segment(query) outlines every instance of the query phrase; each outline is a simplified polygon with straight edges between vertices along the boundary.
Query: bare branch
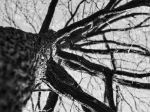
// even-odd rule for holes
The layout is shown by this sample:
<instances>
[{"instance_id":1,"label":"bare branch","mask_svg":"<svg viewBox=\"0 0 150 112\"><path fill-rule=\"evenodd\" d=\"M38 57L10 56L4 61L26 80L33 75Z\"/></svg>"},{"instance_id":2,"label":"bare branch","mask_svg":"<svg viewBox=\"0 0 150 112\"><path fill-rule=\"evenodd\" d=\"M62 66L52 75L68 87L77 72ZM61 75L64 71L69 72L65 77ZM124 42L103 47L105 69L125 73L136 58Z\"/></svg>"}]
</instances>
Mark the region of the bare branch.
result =
<instances>
[{"instance_id":1,"label":"bare branch","mask_svg":"<svg viewBox=\"0 0 150 112\"><path fill-rule=\"evenodd\" d=\"M109 69L111 68L106 67L102 65L93 63L87 60L81 56L73 54L63 51L59 51L61 50L57 51L57 55L65 59L71 60L75 61L83 66L84 66L94 72L96 73L100 72L98 73L102 73L105 74L103 75L112 73L114 74L126 76L136 78L141 78L150 76L150 73L134 73L125 71L121 70L123 71L117 70L116 71Z\"/></svg>"},{"instance_id":2,"label":"bare branch","mask_svg":"<svg viewBox=\"0 0 150 112\"><path fill-rule=\"evenodd\" d=\"M72 62L72 61L65 60L64 62L66 66L74 70L83 71L86 73L90 74L92 76L96 76L96 73L91 71L87 68L86 68L83 66L77 63Z\"/></svg>"},{"instance_id":3,"label":"bare branch","mask_svg":"<svg viewBox=\"0 0 150 112\"><path fill-rule=\"evenodd\" d=\"M123 79L115 78L114 81L122 85L129 86L127 87L132 87L138 89L150 89L150 83L144 83L133 81Z\"/></svg>"},{"instance_id":4,"label":"bare branch","mask_svg":"<svg viewBox=\"0 0 150 112\"><path fill-rule=\"evenodd\" d=\"M56 93L52 91L53 92L49 92L49 93L46 104L43 109L42 112L46 112L44 111L49 112L53 112L54 108L56 105L58 98L58 94L56 94Z\"/></svg>"},{"instance_id":5,"label":"bare branch","mask_svg":"<svg viewBox=\"0 0 150 112\"><path fill-rule=\"evenodd\" d=\"M78 27L84 26L85 25L92 21L96 18L105 14L114 13L122 12L126 10L131 9L142 6L148 6L150 5L150 1L146 0L139 0L135 1L137 0L132 0L132 1L125 3L125 4L118 7L110 11L111 10L106 10L105 8L101 10L100 10L93 14L88 17L81 20L72 24L69 26L58 31L57 35L60 36L61 36L65 33L69 32L74 29Z\"/></svg>"},{"instance_id":6,"label":"bare branch","mask_svg":"<svg viewBox=\"0 0 150 112\"><path fill-rule=\"evenodd\" d=\"M109 44L112 44L119 45L123 47L124 46L125 47L129 47L136 48L142 50L143 50L143 51L148 53L149 51L145 48L139 45L135 44L131 44L119 42L111 40L107 40L108 45ZM96 41L92 41L94 40L84 43L76 45L74 46L80 47L89 46L87 45L92 45L101 44L102 42L102 44L106 42L102 40Z\"/></svg>"},{"instance_id":7,"label":"bare branch","mask_svg":"<svg viewBox=\"0 0 150 112\"><path fill-rule=\"evenodd\" d=\"M43 23L41 28L39 32L40 34L43 33L47 32L49 28L51 21L53 17L56 6L58 2L58 0L52 0L49 6L48 11Z\"/></svg>"},{"instance_id":8,"label":"bare branch","mask_svg":"<svg viewBox=\"0 0 150 112\"><path fill-rule=\"evenodd\" d=\"M119 0L109 0L109 1L105 8L107 10L111 10L116 6L114 5L118 5L115 3Z\"/></svg>"},{"instance_id":9,"label":"bare branch","mask_svg":"<svg viewBox=\"0 0 150 112\"><path fill-rule=\"evenodd\" d=\"M93 63L87 60L83 57L78 55L73 54L63 51L59 50L58 52L57 50L57 55L65 59L72 60L82 65L83 66L84 66L94 72L106 73L111 72L112 72L108 67L102 66L103 65Z\"/></svg>"},{"instance_id":10,"label":"bare branch","mask_svg":"<svg viewBox=\"0 0 150 112\"><path fill-rule=\"evenodd\" d=\"M117 17L117 18L111 20L104 23L105 24L101 26L100 29L103 29L107 26L112 24L113 23L123 19L132 18L130 17L135 18L138 16L146 15L149 16L150 14L148 13L132 13L130 14L129 14Z\"/></svg>"},{"instance_id":11,"label":"bare branch","mask_svg":"<svg viewBox=\"0 0 150 112\"><path fill-rule=\"evenodd\" d=\"M47 68L46 73L47 81L58 91L62 94L73 97L74 99L80 102L85 105L85 106L91 110L94 110L96 112L101 112L99 111L108 112L114 112L114 111L101 102L95 98L94 98L83 91L82 90L81 88L71 76L66 72L64 68L59 65L51 59L50 59L47 64Z\"/></svg>"},{"instance_id":12,"label":"bare branch","mask_svg":"<svg viewBox=\"0 0 150 112\"><path fill-rule=\"evenodd\" d=\"M58 0L52 0L49 6L47 14L44 20L40 30L39 33L39 34L47 32L49 28L51 21L53 17L56 6L58 2ZM54 109L58 99L58 95L52 91L53 92L49 92L49 94L46 104L43 109L44 112L46 110L48 112L52 112Z\"/></svg>"},{"instance_id":13,"label":"bare branch","mask_svg":"<svg viewBox=\"0 0 150 112\"><path fill-rule=\"evenodd\" d=\"M113 86L113 78L114 74L112 73L110 74L105 74L105 93L106 97L108 100L108 102L111 108L115 111L116 111L116 107L114 101ZM111 59L111 63L114 70L115 72L116 70L115 60L114 53L113 52L110 52ZM107 49L107 50L111 51L109 44L107 43L107 39L105 35L103 35L103 40L105 41L105 45Z\"/></svg>"},{"instance_id":14,"label":"bare branch","mask_svg":"<svg viewBox=\"0 0 150 112\"><path fill-rule=\"evenodd\" d=\"M137 78L149 77L150 75L149 71L148 73L134 73L125 71L121 70L123 71L118 70L117 69L115 73L118 75L121 75L130 77Z\"/></svg>"},{"instance_id":15,"label":"bare branch","mask_svg":"<svg viewBox=\"0 0 150 112\"><path fill-rule=\"evenodd\" d=\"M80 51L86 53L91 53L104 54L117 53L131 53L145 56L150 56L150 53L148 52L144 52L139 50L131 49L122 49L119 48L117 49L118 48L114 49L106 50L108 49L104 50L98 49L100 50L94 49L90 49L80 48L76 46L72 46L74 47L69 47L73 50Z\"/></svg>"},{"instance_id":16,"label":"bare branch","mask_svg":"<svg viewBox=\"0 0 150 112\"><path fill-rule=\"evenodd\" d=\"M75 11L71 16L71 17L66 23L65 27L68 26L68 25L74 17L76 14L78 10L81 5L85 0L82 0L78 5Z\"/></svg>"}]
</instances>

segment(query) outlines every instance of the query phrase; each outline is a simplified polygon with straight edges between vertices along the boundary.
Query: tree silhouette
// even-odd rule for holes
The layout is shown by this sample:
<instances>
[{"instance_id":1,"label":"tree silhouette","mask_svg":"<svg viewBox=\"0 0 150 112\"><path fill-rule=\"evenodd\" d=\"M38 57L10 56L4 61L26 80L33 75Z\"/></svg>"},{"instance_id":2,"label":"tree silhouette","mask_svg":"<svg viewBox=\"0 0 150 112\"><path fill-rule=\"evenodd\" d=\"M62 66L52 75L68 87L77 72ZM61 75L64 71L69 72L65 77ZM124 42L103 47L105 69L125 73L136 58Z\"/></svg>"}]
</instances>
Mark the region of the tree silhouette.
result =
<instances>
[{"instance_id":1,"label":"tree silhouette","mask_svg":"<svg viewBox=\"0 0 150 112\"><path fill-rule=\"evenodd\" d=\"M139 89L150 89L150 85L148 80L150 75L149 70L148 61L150 53L149 51L148 38L143 30L144 29L149 28L150 13L148 11L150 4L150 0L121 0L95 1L81 0L77 3L72 0L68 0L64 1L60 0L51 0L47 13L38 33L37 32L36 28L25 13L22 13L28 23L32 28L36 34L24 32L24 31L9 27L5 28L1 26L0 31L0 48L1 46L0 55L0 84L3 85L0 89L1 98L0 103L0 110L7 112L21 112L23 107L27 102L32 92L38 92L37 105L38 109L43 112L53 112L61 95L72 100L76 100L81 106L80 111L91 112L121 112L122 107L122 102L125 102L129 106L131 111L135 111L134 108L138 111L140 110L137 104L137 99L142 102L141 99L138 98L129 91L134 101L134 106L124 98L123 89L121 88L129 87ZM83 86L73 77L74 73L70 70L77 72L80 78L80 74L85 75L94 79L103 81L105 89L103 97L104 101L99 99L85 90ZM65 23L64 27L56 31L48 29L52 23L53 18L58 5L67 7L69 17ZM46 84L49 88L48 90L42 90L39 83L33 84L33 80L40 77L36 73L36 68L43 66L39 63L44 63L45 68L43 67L45 71L42 78L40 78L41 82ZM49 94L45 106L41 109L41 95L42 91L49 91ZM7 17L6 21L14 26L19 28L11 17L5 4ZM23 9L17 4L20 2L15 2L16 6L21 10ZM14 50L15 54L11 53L11 50ZM139 38L145 38L145 41L144 41ZM41 61L44 57L44 62ZM17 50L22 48L24 50ZM9 78L5 78L6 75ZM40 90L37 90L38 86ZM11 99L15 99L12 102ZM23 56L26 57L24 60ZM75 3L78 5L73 5ZM93 12L93 7L95 8Z\"/></svg>"}]
</instances>

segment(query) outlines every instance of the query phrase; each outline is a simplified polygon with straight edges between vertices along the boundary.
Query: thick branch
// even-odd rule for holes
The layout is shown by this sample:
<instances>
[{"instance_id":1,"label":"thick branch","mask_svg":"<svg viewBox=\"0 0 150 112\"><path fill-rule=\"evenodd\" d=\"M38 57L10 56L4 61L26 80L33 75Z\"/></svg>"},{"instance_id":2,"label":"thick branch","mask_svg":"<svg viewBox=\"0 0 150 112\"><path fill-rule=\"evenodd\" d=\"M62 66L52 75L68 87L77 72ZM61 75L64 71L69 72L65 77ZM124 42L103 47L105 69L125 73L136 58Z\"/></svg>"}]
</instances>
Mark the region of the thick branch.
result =
<instances>
[{"instance_id":1,"label":"thick branch","mask_svg":"<svg viewBox=\"0 0 150 112\"><path fill-rule=\"evenodd\" d=\"M116 70L117 71L112 70L109 68L102 65L93 63L87 60L81 56L69 53L64 51L58 50L57 53L57 55L65 59L71 60L75 61L83 66L84 66L94 72L100 72L104 74L112 73L114 74L126 76L136 78L141 78L150 76L150 73L132 73L132 72Z\"/></svg>"},{"instance_id":2,"label":"thick branch","mask_svg":"<svg viewBox=\"0 0 150 112\"><path fill-rule=\"evenodd\" d=\"M107 74L107 76L105 78L105 94L108 100L109 106L115 111L116 111L116 107L114 102L113 89L113 84L112 77L113 79L113 74L109 73L111 74Z\"/></svg>"},{"instance_id":3,"label":"thick branch","mask_svg":"<svg viewBox=\"0 0 150 112\"><path fill-rule=\"evenodd\" d=\"M93 63L87 60L83 57L78 55L72 54L64 51L58 50L57 53L57 55L65 59L71 60L75 61L80 64L93 71L105 73L112 72L108 67L102 66L103 65Z\"/></svg>"},{"instance_id":4,"label":"thick branch","mask_svg":"<svg viewBox=\"0 0 150 112\"><path fill-rule=\"evenodd\" d=\"M55 9L58 2L58 0L52 0L49 6L47 14L44 20L41 28L39 32L39 34L43 33L48 32L49 27L54 14ZM56 93L52 92L50 92L45 106L43 110L44 111L45 110L49 110L46 112L52 112L54 109L58 99L58 95ZM41 40L40 38L39 43ZM52 35L51 33L50 35Z\"/></svg>"},{"instance_id":5,"label":"thick branch","mask_svg":"<svg viewBox=\"0 0 150 112\"><path fill-rule=\"evenodd\" d=\"M43 23L39 33L44 33L48 31L49 27L50 24L53 17L56 6L58 2L58 0L52 0L49 6L48 11Z\"/></svg>"},{"instance_id":6,"label":"thick branch","mask_svg":"<svg viewBox=\"0 0 150 112\"><path fill-rule=\"evenodd\" d=\"M116 2L119 0L109 0L108 4L106 5L105 9L110 10L114 8L116 4Z\"/></svg>"},{"instance_id":7,"label":"thick branch","mask_svg":"<svg viewBox=\"0 0 150 112\"><path fill-rule=\"evenodd\" d=\"M42 112L46 112L44 111L49 112L53 112L53 111L58 99L58 94L56 94L56 93L52 91L50 92L49 93L46 104L44 107Z\"/></svg>"},{"instance_id":8,"label":"thick branch","mask_svg":"<svg viewBox=\"0 0 150 112\"><path fill-rule=\"evenodd\" d=\"M94 110L96 112L113 112L113 110L112 110L101 102L99 101L95 98L94 98L83 91L82 90L81 88L71 76L66 72L64 68L63 68L55 62L54 61L50 59L47 64L47 68L46 73L47 81L58 91L62 94L73 97L74 99L80 102L85 105L85 106L91 110Z\"/></svg>"}]
</instances>

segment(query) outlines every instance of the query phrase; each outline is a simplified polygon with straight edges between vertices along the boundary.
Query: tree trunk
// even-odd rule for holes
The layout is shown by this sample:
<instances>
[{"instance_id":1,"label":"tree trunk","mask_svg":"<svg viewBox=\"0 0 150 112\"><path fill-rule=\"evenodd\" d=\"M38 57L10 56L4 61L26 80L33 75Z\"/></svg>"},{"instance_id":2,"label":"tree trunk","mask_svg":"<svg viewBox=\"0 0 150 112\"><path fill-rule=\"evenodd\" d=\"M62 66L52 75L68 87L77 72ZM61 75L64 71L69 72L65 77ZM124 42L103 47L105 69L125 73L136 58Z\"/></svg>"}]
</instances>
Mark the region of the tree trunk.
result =
<instances>
[{"instance_id":1,"label":"tree trunk","mask_svg":"<svg viewBox=\"0 0 150 112\"><path fill-rule=\"evenodd\" d=\"M22 107L26 104L29 98L30 98L34 83L35 76L34 75L34 69L35 71L34 65L35 55L37 51L38 46L37 45L38 39L38 35L24 32L20 30L12 28L7 27L7 28L0 27L0 86L0 111L3 112L20 112L22 111Z\"/></svg>"}]
</instances>

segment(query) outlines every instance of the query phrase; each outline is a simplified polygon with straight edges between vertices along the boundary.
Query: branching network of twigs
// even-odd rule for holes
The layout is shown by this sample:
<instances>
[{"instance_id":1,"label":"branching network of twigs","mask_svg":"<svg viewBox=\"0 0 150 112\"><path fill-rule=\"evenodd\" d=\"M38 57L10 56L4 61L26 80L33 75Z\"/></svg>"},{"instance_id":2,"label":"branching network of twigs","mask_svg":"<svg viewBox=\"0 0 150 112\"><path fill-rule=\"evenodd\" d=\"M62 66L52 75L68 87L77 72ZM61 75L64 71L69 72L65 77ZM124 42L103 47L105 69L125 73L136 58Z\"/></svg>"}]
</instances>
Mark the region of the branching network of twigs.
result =
<instances>
[{"instance_id":1,"label":"branching network of twigs","mask_svg":"<svg viewBox=\"0 0 150 112\"><path fill-rule=\"evenodd\" d=\"M107 34L111 32L125 32L137 29L149 27L147 23L150 18L150 13L143 12L139 12L131 11L137 8L142 7L150 7L150 0L132 0L128 1L120 0L109 0L106 6L94 13L78 21L74 21L74 18L80 6L89 1L85 0L82 0L78 5L74 13L70 12L71 17L66 23L65 27L61 29L54 33L53 38L50 43L45 46L51 49L50 57L47 63L46 73L45 74L47 83L53 87L54 92L50 92L49 97L47 101L47 104L42 111L50 109L48 112L52 112L58 99L58 94L62 94L81 102L82 108L85 112L113 112L117 111L117 101L115 105L113 90L113 82L126 86L141 89L150 89L150 83L144 83L132 80L120 78L121 76L125 76L129 78L137 78L141 79L150 76L150 72L143 72L133 71L118 69L116 62L117 60L115 56L117 54L131 54L148 57L150 56L149 50L141 45L136 44L132 44L111 40L107 38ZM63 61L66 66L74 70L83 71L92 76L98 77L102 74L104 76L105 88L105 97L108 102L109 107L103 103L92 96L86 93L64 68L60 63L56 61L56 57ZM65 50L68 49L71 51L76 51L89 56L93 54L102 55L109 55L112 67L112 68L99 63L95 63L89 60L83 56L79 54L68 52ZM47 31L52 19L58 0L52 0L49 7L48 12L39 33L43 33ZM142 20L131 26L130 25L123 28L117 28L109 27L113 24L119 21L130 18L134 19L139 16L145 16L145 19L140 19ZM105 45L105 49L99 49L88 47L89 46L93 46L97 46L101 45ZM101 36L103 38L100 40L90 39L97 36ZM113 45L120 47L115 48L111 47Z\"/></svg>"}]
</instances>

